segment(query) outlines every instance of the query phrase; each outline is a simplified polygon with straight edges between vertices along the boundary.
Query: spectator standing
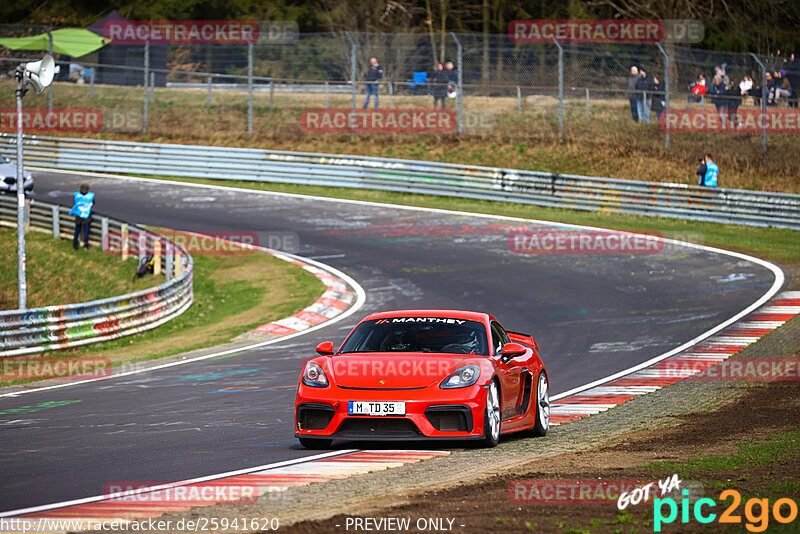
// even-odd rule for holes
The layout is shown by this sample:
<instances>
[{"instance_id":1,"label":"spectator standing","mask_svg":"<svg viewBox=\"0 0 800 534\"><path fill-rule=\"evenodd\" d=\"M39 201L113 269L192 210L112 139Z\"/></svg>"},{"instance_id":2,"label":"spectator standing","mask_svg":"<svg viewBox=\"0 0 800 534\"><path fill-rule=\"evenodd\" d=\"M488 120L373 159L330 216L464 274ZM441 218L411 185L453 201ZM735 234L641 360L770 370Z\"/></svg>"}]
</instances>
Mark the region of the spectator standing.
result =
<instances>
[{"instance_id":1,"label":"spectator standing","mask_svg":"<svg viewBox=\"0 0 800 534\"><path fill-rule=\"evenodd\" d=\"M379 103L378 95L379 83L383 77L384 72L377 59L373 57L370 60L370 65L365 76L366 82L366 98L363 106L364 110L368 107L370 96L374 96L374 108L378 109Z\"/></svg>"},{"instance_id":2,"label":"spectator standing","mask_svg":"<svg viewBox=\"0 0 800 534\"><path fill-rule=\"evenodd\" d=\"M661 115L665 108L665 89L664 85L656 75L652 79L652 84L651 89L653 92L651 96L651 110L656 113L658 119L660 120Z\"/></svg>"},{"instance_id":3,"label":"spectator standing","mask_svg":"<svg viewBox=\"0 0 800 534\"><path fill-rule=\"evenodd\" d=\"M639 122L639 116L638 109L639 105L638 103L641 98L641 94L637 90L637 84L641 77L640 77L638 69L636 66L631 66L630 71L630 76L627 82L627 91L630 107L632 118L635 122Z\"/></svg>"},{"instance_id":4,"label":"spectator standing","mask_svg":"<svg viewBox=\"0 0 800 534\"><path fill-rule=\"evenodd\" d=\"M709 187L716 187L719 173L719 169L716 163L714 162L710 153L705 154L705 162L706 170L703 181L702 185Z\"/></svg>"},{"instance_id":5,"label":"spectator standing","mask_svg":"<svg viewBox=\"0 0 800 534\"><path fill-rule=\"evenodd\" d=\"M447 89L449 80L449 73L445 70L445 66L443 63L439 63L433 77L432 92L434 99L434 109L437 105L437 102L441 101L441 108L446 108Z\"/></svg>"},{"instance_id":6,"label":"spectator standing","mask_svg":"<svg viewBox=\"0 0 800 534\"><path fill-rule=\"evenodd\" d=\"M750 90L753 88L753 84L752 80L749 75L744 75L739 85L740 94L744 96L748 96L750 94Z\"/></svg>"},{"instance_id":7,"label":"spectator standing","mask_svg":"<svg viewBox=\"0 0 800 534\"><path fill-rule=\"evenodd\" d=\"M648 105L648 94L652 89L652 82L643 68L639 68L639 72L640 78L637 82L637 91L640 92L640 97L637 103L637 110L640 122L650 123L650 108Z\"/></svg>"},{"instance_id":8,"label":"spectator standing","mask_svg":"<svg viewBox=\"0 0 800 534\"><path fill-rule=\"evenodd\" d=\"M731 126L735 128L740 126L740 122L738 119L738 110L742 100L742 94L740 89L741 83L738 88L734 81L729 87L726 93L727 97L727 112L731 122Z\"/></svg>"},{"instance_id":9,"label":"spectator standing","mask_svg":"<svg viewBox=\"0 0 800 534\"><path fill-rule=\"evenodd\" d=\"M791 90L792 94L790 98L789 106L796 108L798 107L798 100L800 96L800 63L794 54L791 54L790 57L785 66L786 76L791 86Z\"/></svg>"},{"instance_id":10,"label":"spectator standing","mask_svg":"<svg viewBox=\"0 0 800 534\"><path fill-rule=\"evenodd\" d=\"M727 100L726 102L727 86L724 84L721 76L717 75L714 79L714 82L708 92L708 94L712 95L711 99L715 106L718 113L724 122L727 112Z\"/></svg>"},{"instance_id":11,"label":"spectator standing","mask_svg":"<svg viewBox=\"0 0 800 534\"><path fill-rule=\"evenodd\" d=\"M699 158L699 166L695 174L698 176L698 183L701 187L705 185L704 181L707 170L706 162L705 161L705 157Z\"/></svg>"},{"instance_id":12,"label":"spectator standing","mask_svg":"<svg viewBox=\"0 0 800 534\"><path fill-rule=\"evenodd\" d=\"M770 72L766 72L765 76L766 82L767 101L767 105L773 105L776 103L775 98L775 80Z\"/></svg>"},{"instance_id":13,"label":"spectator standing","mask_svg":"<svg viewBox=\"0 0 800 534\"><path fill-rule=\"evenodd\" d=\"M74 204L69 213L75 216L75 229L73 241L73 247L76 251L79 247L79 238L82 234L85 249L89 249L89 234L92 217L92 212L94 205L95 194L89 191L89 185L84 183L80 187L79 192L74 192Z\"/></svg>"}]
</instances>

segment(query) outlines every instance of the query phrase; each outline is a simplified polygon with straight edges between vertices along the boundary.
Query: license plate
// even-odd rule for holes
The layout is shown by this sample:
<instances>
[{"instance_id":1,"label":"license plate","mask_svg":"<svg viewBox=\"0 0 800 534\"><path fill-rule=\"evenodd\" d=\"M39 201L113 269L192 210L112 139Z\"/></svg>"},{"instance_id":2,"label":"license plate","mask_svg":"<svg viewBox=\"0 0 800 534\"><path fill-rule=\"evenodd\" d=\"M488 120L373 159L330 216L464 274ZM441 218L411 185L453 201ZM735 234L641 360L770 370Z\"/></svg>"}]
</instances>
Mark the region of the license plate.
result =
<instances>
[{"instance_id":1,"label":"license plate","mask_svg":"<svg viewBox=\"0 0 800 534\"><path fill-rule=\"evenodd\" d=\"M348 401L348 415L390 416L400 416L405 415L405 402L362 401Z\"/></svg>"}]
</instances>

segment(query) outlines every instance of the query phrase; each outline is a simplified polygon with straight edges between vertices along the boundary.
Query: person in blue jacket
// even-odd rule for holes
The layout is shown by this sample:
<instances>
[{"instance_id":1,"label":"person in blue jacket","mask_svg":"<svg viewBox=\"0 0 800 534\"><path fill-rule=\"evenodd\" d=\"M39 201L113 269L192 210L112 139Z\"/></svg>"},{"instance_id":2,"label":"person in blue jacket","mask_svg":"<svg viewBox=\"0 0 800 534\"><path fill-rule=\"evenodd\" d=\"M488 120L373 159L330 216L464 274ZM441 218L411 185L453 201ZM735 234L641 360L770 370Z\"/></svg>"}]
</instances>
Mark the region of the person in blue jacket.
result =
<instances>
[{"instance_id":1,"label":"person in blue jacket","mask_svg":"<svg viewBox=\"0 0 800 534\"><path fill-rule=\"evenodd\" d=\"M81 184L79 192L74 192L74 205L69 213L75 216L75 229L73 241L73 247L76 251L79 246L79 239L82 233L85 250L89 248L89 234L92 217L91 218L95 200L95 193L89 191L89 184Z\"/></svg>"},{"instance_id":2,"label":"person in blue jacket","mask_svg":"<svg viewBox=\"0 0 800 534\"><path fill-rule=\"evenodd\" d=\"M700 184L707 187L717 187L717 182L719 171L717 164L712 160L712 156L709 152L705 156L705 166L706 168L704 176L701 177Z\"/></svg>"}]
</instances>

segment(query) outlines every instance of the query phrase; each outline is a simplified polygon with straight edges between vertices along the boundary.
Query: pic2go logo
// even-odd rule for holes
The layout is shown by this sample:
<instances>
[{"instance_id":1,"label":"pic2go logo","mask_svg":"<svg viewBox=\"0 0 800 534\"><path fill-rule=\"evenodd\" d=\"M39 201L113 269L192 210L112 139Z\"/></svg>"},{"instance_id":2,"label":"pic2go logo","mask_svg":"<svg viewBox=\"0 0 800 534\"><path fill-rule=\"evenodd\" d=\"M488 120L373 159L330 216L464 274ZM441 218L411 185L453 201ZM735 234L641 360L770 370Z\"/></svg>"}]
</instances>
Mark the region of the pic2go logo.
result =
<instances>
[{"instance_id":1,"label":"pic2go logo","mask_svg":"<svg viewBox=\"0 0 800 534\"><path fill-rule=\"evenodd\" d=\"M797 505L792 499L784 498L776 500L770 509L769 499L750 498L745 504L744 513L747 522L744 527L751 532L764 532L769 525L770 513L777 522L784 524L792 523L797 517L798 513ZM692 507L689 503L688 490L683 490L680 509L682 525L690 522L690 508L696 521L703 524L712 523L717 517L716 513L704 512L704 507L714 507L718 505L713 499L707 498L698 499ZM654 532L661 532L662 524L671 524L677 519L678 511L678 505L673 498L654 498ZM722 492L719 496L720 501L733 500L719 517L719 524L742 524L742 517L735 513L742 501L740 493L736 490L729 489ZM669 511L665 517L665 508Z\"/></svg>"}]
</instances>

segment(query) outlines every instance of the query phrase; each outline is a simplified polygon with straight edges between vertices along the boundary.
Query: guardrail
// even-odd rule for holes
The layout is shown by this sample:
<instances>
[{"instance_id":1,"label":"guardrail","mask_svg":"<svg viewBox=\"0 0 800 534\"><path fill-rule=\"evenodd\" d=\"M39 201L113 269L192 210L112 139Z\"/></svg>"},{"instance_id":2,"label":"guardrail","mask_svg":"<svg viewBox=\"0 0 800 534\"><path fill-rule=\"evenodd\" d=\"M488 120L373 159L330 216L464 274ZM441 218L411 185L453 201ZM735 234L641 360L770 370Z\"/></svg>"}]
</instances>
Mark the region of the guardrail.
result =
<instances>
[{"instance_id":1,"label":"guardrail","mask_svg":"<svg viewBox=\"0 0 800 534\"><path fill-rule=\"evenodd\" d=\"M477 166L395 159L232 148L30 136L25 140L26 164L74 170L95 171L149 175L272 182L382 190L520 203L548 207L593 211L598 210L640 215L680 218L689 220L800 229L800 195L719 188L707 188L682 184L634 181ZM16 141L14 135L4 134L0 138L0 148L12 156Z\"/></svg>"},{"instance_id":2,"label":"guardrail","mask_svg":"<svg viewBox=\"0 0 800 534\"><path fill-rule=\"evenodd\" d=\"M95 213L89 243L107 250L113 249L125 259L129 251L140 254L156 252L155 271L163 271L168 281L155 287L128 294L88 302L23 310L0 311L0 357L16 356L84 345L118 338L154 328L176 317L188 309L193 300L193 260L186 251L169 240L144 228ZM25 209L29 229L51 232L54 238L72 238L75 224L68 208L33 199ZM0 195L0 225L16 228L16 197Z\"/></svg>"}]
</instances>

